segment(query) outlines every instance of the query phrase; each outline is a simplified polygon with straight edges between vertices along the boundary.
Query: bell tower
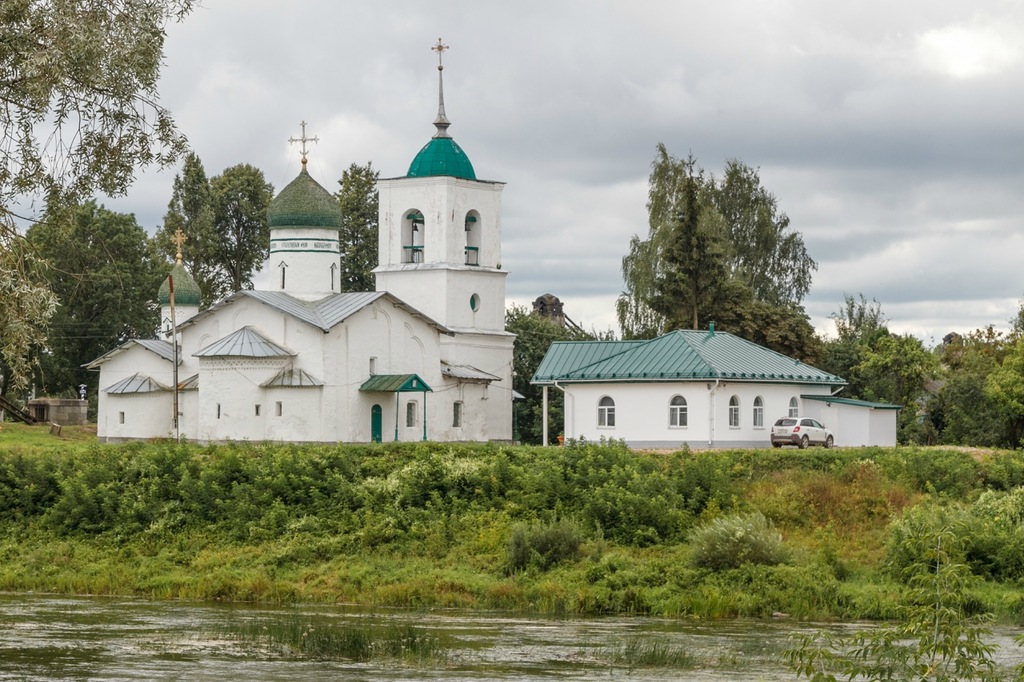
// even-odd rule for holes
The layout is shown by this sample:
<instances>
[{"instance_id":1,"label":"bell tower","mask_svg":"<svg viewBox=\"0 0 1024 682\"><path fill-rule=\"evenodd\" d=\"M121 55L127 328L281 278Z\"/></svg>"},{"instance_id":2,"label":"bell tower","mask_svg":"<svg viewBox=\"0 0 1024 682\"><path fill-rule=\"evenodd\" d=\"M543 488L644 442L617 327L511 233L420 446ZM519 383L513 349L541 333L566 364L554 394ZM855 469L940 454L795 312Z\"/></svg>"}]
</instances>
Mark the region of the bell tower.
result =
<instances>
[{"instance_id":1,"label":"bell tower","mask_svg":"<svg viewBox=\"0 0 1024 682\"><path fill-rule=\"evenodd\" d=\"M470 159L448 132L450 125L445 113L443 90L443 53L449 48L440 39L432 50L438 53L439 101L434 135L413 159L406 176L379 181L379 266L375 269L377 290L389 292L455 332L504 335L506 271L501 266L501 194L505 183L478 180Z\"/></svg>"}]
</instances>

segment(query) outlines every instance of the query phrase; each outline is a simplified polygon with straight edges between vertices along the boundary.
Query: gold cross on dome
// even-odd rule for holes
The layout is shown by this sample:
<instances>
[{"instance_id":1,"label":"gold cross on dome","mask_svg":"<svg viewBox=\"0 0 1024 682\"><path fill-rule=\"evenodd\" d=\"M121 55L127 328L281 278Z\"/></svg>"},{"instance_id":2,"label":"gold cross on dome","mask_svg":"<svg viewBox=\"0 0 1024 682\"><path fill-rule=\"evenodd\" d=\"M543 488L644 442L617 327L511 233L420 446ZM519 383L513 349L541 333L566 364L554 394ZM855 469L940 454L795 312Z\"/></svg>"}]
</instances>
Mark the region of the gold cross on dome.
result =
<instances>
[{"instance_id":1,"label":"gold cross on dome","mask_svg":"<svg viewBox=\"0 0 1024 682\"><path fill-rule=\"evenodd\" d=\"M187 241L187 237L179 227L171 238L171 241L177 245L176 263L181 264L182 262L182 245Z\"/></svg>"},{"instance_id":2,"label":"gold cross on dome","mask_svg":"<svg viewBox=\"0 0 1024 682\"><path fill-rule=\"evenodd\" d=\"M439 37L436 45L430 48L431 50L437 52L439 60L438 69L441 70L443 69L442 59L444 51L450 49L448 45L444 44L441 38Z\"/></svg>"},{"instance_id":3,"label":"gold cross on dome","mask_svg":"<svg viewBox=\"0 0 1024 682\"><path fill-rule=\"evenodd\" d=\"M304 167L307 162L307 156L308 150L306 144L308 142L318 142L320 138L316 137L311 138L306 136L306 127L307 123L304 120L300 123L302 134L300 138L290 137L288 141L291 143L301 142L301 161Z\"/></svg>"}]
</instances>

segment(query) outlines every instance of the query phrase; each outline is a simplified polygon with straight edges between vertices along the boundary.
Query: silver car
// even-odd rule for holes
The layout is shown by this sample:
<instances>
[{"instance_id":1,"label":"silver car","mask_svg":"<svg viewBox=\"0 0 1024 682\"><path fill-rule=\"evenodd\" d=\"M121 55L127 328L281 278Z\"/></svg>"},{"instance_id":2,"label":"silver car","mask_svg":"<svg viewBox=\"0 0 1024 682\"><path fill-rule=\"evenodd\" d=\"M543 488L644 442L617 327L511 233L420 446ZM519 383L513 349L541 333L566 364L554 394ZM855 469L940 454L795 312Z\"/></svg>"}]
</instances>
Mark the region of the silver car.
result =
<instances>
[{"instance_id":1,"label":"silver car","mask_svg":"<svg viewBox=\"0 0 1024 682\"><path fill-rule=\"evenodd\" d=\"M821 445L828 449L834 446L834 437L832 432L815 419L806 417L785 417L777 420L771 429L771 443L773 447L780 447L784 445L795 445L802 449L810 445Z\"/></svg>"}]
</instances>

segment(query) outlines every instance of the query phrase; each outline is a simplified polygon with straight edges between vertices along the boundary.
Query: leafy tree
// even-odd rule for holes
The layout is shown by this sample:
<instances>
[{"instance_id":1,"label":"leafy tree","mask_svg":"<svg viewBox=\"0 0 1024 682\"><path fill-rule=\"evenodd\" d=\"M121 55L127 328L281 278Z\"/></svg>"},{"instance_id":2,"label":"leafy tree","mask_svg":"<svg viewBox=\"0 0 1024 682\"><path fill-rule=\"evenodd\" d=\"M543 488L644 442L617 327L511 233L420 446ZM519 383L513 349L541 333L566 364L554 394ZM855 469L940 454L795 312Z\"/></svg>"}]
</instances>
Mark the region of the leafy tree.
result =
<instances>
[{"instance_id":1,"label":"leafy tree","mask_svg":"<svg viewBox=\"0 0 1024 682\"><path fill-rule=\"evenodd\" d=\"M1024 338L1017 338L1009 348L1001 366L993 370L986 379L985 394L1003 410L1010 422L1011 428L1010 436L1012 446L1017 447L1024 445L1024 377Z\"/></svg>"},{"instance_id":2,"label":"leafy tree","mask_svg":"<svg viewBox=\"0 0 1024 682\"><path fill-rule=\"evenodd\" d=\"M54 302L23 262L24 248L15 225L15 207L41 197L51 204L73 204L97 191L110 195L123 194L137 169L152 163L168 166L186 149L186 140L176 130L168 111L160 105L157 89L167 22L183 18L193 7L193 0L112 0L108 2L72 2L65 0L9 0L0 7L0 201L0 345L9 374L7 385L25 384L28 353Z\"/></svg>"},{"instance_id":3,"label":"leafy tree","mask_svg":"<svg viewBox=\"0 0 1024 682\"><path fill-rule=\"evenodd\" d=\"M571 327L565 327L522 306L512 305L506 312L506 330L517 335L513 353L513 388L525 397L516 407L519 438L526 443L543 444L543 404L541 387L529 383L553 341L568 340L587 340L595 337ZM549 392L549 444L553 444L564 422L564 407L562 394L558 390Z\"/></svg>"},{"instance_id":4,"label":"leafy tree","mask_svg":"<svg viewBox=\"0 0 1024 682\"><path fill-rule=\"evenodd\" d=\"M830 316L836 328L837 337L824 342L822 351L821 368L850 382L847 391L854 396L861 396L865 394L865 388L854 375L853 368L862 362L864 354L878 339L889 334L880 302L873 299L869 303L862 293L855 297L850 294L844 294L844 301L839 310Z\"/></svg>"},{"instance_id":5,"label":"leafy tree","mask_svg":"<svg viewBox=\"0 0 1024 682\"><path fill-rule=\"evenodd\" d=\"M27 232L27 239L46 260L49 285L60 303L52 318L44 352L40 354L41 388L52 395L75 390L80 383L95 389L98 374L82 369L82 365L128 339L152 336L159 323L154 301L163 273L149 256L147 233L137 223L133 215L109 211L92 200L69 211L50 210L45 221L36 224Z\"/></svg>"},{"instance_id":6,"label":"leafy tree","mask_svg":"<svg viewBox=\"0 0 1024 682\"><path fill-rule=\"evenodd\" d=\"M894 403L902 406L898 426L898 439L902 442L908 442L923 410L926 391L925 383L937 370L937 361L934 355L924 348L920 340L909 334L902 335L888 334L882 336L864 350L860 361L850 372L861 389L860 397L868 400Z\"/></svg>"},{"instance_id":7,"label":"leafy tree","mask_svg":"<svg viewBox=\"0 0 1024 682\"><path fill-rule=\"evenodd\" d=\"M991 325L983 329L976 330L967 335L951 338L941 349L941 360L945 369L946 379L935 405L931 408L932 420L940 430L943 442L957 444L983 446L1013 446L1012 423L1001 408L986 390L988 376L1000 366L1006 354L1009 339Z\"/></svg>"},{"instance_id":8,"label":"leafy tree","mask_svg":"<svg viewBox=\"0 0 1024 682\"><path fill-rule=\"evenodd\" d=\"M351 164L339 181L340 188L337 194L342 214L342 227L340 231L341 265L341 292L374 291L375 280L372 270L378 265L378 213L379 201L376 183L380 172L372 168L372 161L365 165Z\"/></svg>"},{"instance_id":9,"label":"leafy tree","mask_svg":"<svg viewBox=\"0 0 1024 682\"><path fill-rule=\"evenodd\" d=\"M634 236L623 262L624 291L615 304L624 338L648 338L675 327L699 328L714 320L717 327L809 361L817 356L818 342L800 302L809 289L811 272L817 266L807 253L800 234L789 230L789 218L778 210L776 197L761 187L758 171L731 159L720 182L703 171L692 156L681 159L670 156L663 144L659 144L650 175L648 201L649 231L647 240Z\"/></svg>"},{"instance_id":10,"label":"leafy tree","mask_svg":"<svg viewBox=\"0 0 1024 682\"><path fill-rule=\"evenodd\" d=\"M198 156L193 151L186 156L182 170L175 178L172 195L162 227L158 230L153 239L156 250L164 260L171 261L176 257L177 246L172 239L179 229L187 238L182 247L183 262L199 286L203 305L207 306L231 292L227 272L217 266L218 235L214 227L213 199L210 184L203 165Z\"/></svg>"},{"instance_id":11,"label":"leafy tree","mask_svg":"<svg viewBox=\"0 0 1024 682\"><path fill-rule=\"evenodd\" d=\"M269 227L267 219L267 210L273 197L273 186L266 181L262 171L248 164L239 164L229 168L211 180L211 193L217 242L213 251L213 264L225 277L229 292L252 287L252 276L269 255Z\"/></svg>"},{"instance_id":12,"label":"leafy tree","mask_svg":"<svg viewBox=\"0 0 1024 682\"><path fill-rule=\"evenodd\" d=\"M776 305L799 304L810 289L812 272L818 267L806 250L800 233L789 230L790 221L787 215L779 211L776 197L761 186L758 170L750 167L735 158L726 162L724 174L720 181L710 183L710 200L726 223L731 248L730 271L750 287L756 300Z\"/></svg>"}]
</instances>

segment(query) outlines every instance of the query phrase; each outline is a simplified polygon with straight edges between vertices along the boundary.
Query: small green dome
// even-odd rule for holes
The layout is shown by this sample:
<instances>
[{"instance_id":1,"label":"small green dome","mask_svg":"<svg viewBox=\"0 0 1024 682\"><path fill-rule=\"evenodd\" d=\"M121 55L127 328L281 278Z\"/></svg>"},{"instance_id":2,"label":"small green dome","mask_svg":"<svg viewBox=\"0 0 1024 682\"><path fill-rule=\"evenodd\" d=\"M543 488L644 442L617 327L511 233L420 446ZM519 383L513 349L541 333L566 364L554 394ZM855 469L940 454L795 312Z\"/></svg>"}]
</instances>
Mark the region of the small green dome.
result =
<instances>
[{"instance_id":1,"label":"small green dome","mask_svg":"<svg viewBox=\"0 0 1024 682\"><path fill-rule=\"evenodd\" d=\"M406 177L450 176L465 179L476 180L475 172L467 154L449 137L434 137L423 147L413 160Z\"/></svg>"},{"instance_id":2,"label":"small green dome","mask_svg":"<svg viewBox=\"0 0 1024 682\"><path fill-rule=\"evenodd\" d=\"M338 200L311 177L303 164L301 173L275 197L268 208L268 223L271 228L280 227L320 227L341 228L342 216Z\"/></svg>"},{"instance_id":3,"label":"small green dome","mask_svg":"<svg viewBox=\"0 0 1024 682\"><path fill-rule=\"evenodd\" d=\"M201 294L199 286L181 263L175 263L168 277L163 281L158 293L158 301L161 306L170 304L170 277L173 276L174 282L175 306L199 306Z\"/></svg>"}]
</instances>

